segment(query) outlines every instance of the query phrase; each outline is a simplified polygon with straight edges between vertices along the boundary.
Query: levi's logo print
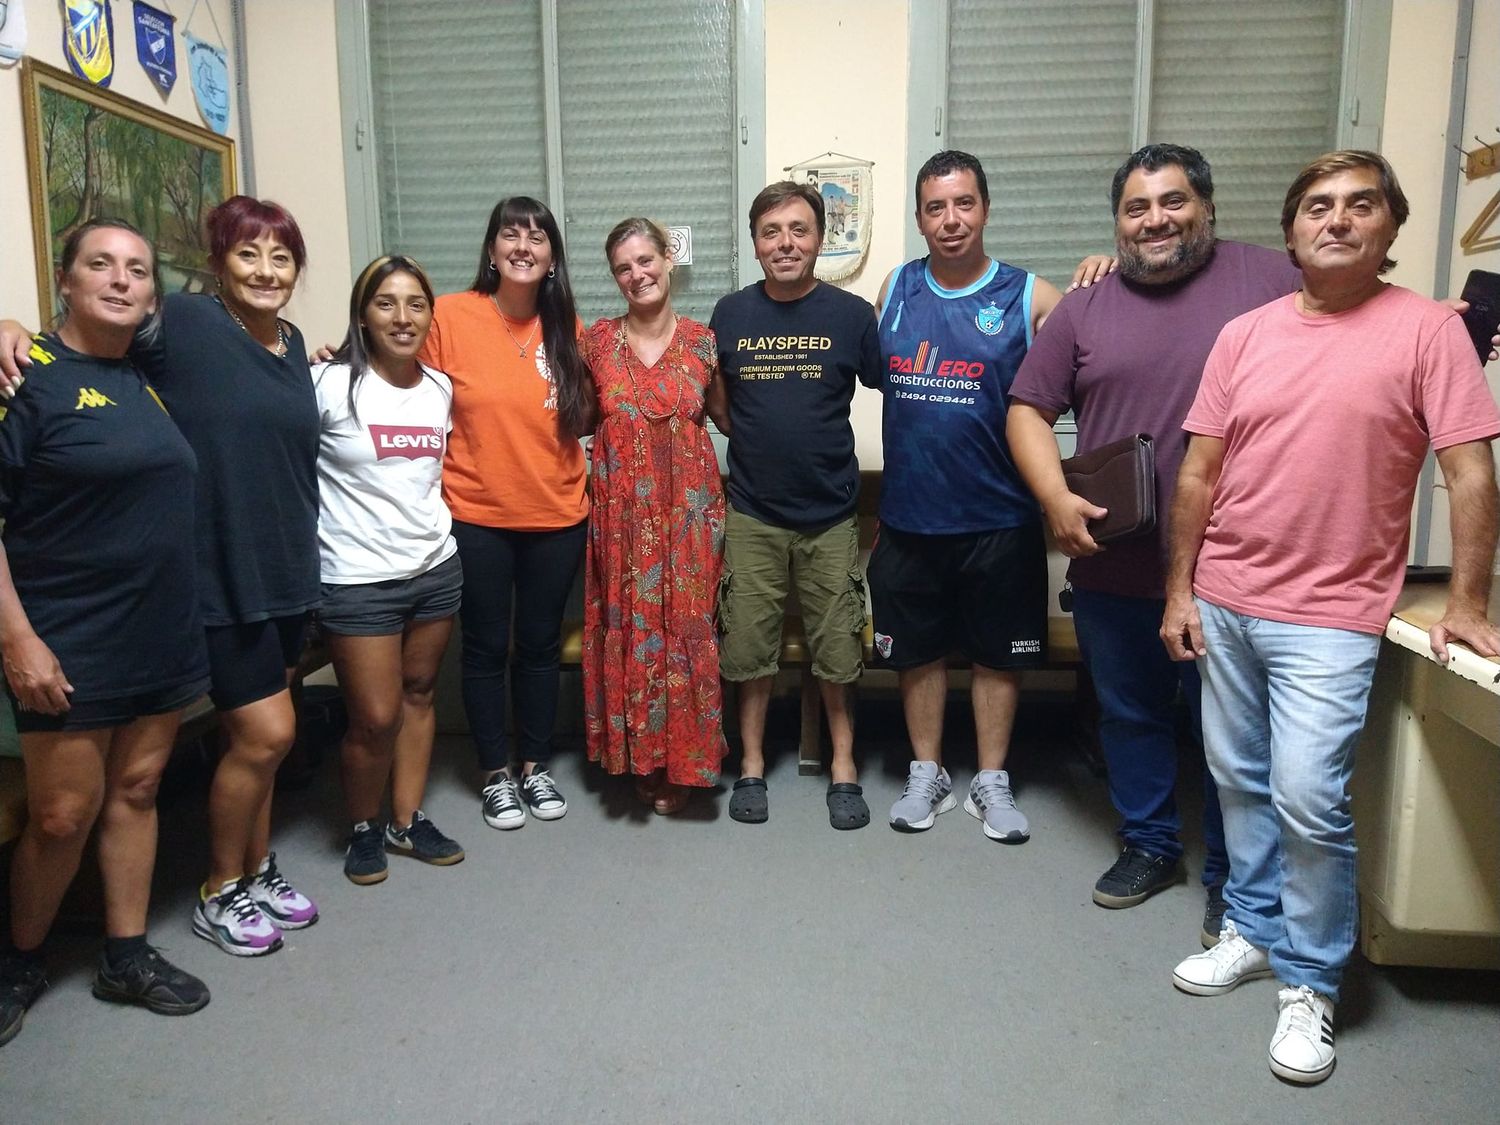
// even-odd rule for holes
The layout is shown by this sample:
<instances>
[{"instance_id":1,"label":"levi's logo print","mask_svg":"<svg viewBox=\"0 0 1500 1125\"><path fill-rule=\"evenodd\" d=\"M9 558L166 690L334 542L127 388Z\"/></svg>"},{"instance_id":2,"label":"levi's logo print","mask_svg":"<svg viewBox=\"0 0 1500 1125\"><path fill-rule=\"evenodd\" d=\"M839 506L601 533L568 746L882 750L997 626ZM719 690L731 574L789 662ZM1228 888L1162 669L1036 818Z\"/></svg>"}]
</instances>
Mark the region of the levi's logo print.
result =
<instances>
[{"instance_id":1,"label":"levi's logo print","mask_svg":"<svg viewBox=\"0 0 1500 1125\"><path fill-rule=\"evenodd\" d=\"M923 339L911 356L891 355L888 362L887 393L899 398L919 402L949 403L968 406L973 405L986 367L983 361L943 357L941 347Z\"/></svg>"},{"instance_id":2,"label":"levi's logo print","mask_svg":"<svg viewBox=\"0 0 1500 1125\"><path fill-rule=\"evenodd\" d=\"M418 460L425 458L442 458L445 433L441 427L420 427L371 424L369 428L377 460L394 457Z\"/></svg>"},{"instance_id":3,"label":"levi's logo print","mask_svg":"<svg viewBox=\"0 0 1500 1125\"><path fill-rule=\"evenodd\" d=\"M736 348L742 355L737 374L741 380L752 381L795 379L814 380L823 378L825 365L821 355L832 350L831 337L819 335L776 335L738 338Z\"/></svg>"}]
</instances>

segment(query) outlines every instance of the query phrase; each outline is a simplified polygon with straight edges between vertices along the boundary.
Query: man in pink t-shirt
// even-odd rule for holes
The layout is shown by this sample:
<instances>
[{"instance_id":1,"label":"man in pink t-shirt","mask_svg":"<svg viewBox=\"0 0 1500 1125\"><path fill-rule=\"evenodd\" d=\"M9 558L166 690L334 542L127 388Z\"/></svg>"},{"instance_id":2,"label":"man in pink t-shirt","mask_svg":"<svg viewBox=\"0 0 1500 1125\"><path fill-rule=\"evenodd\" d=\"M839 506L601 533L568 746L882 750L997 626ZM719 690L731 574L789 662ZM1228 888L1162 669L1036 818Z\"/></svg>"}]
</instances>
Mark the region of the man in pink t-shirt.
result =
<instances>
[{"instance_id":1,"label":"man in pink t-shirt","mask_svg":"<svg viewBox=\"0 0 1500 1125\"><path fill-rule=\"evenodd\" d=\"M1388 163L1375 153L1345 151L1320 157L1301 172L1287 193L1281 220L1289 251L1303 272L1303 289L1229 322L1213 348L1184 428L1192 435L1172 505L1167 599L1161 634L1172 658L1200 662L1206 755L1220 792L1230 864L1225 925L1219 944L1178 964L1173 984L1194 995L1220 995L1246 980L1274 975L1282 985L1268 1061L1274 1074L1297 1083L1321 1082L1334 1067L1333 1009L1358 925L1349 781L1380 640L1401 585L1413 495L1428 447L1435 449L1451 497L1453 572L1447 611L1431 633L1432 650L1445 661L1449 641L1464 641L1484 655L1500 655L1500 632L1485 617L1496 545L1497 497L1490 440L1500 434L1500 416L1460 319L1446 307L1379 279L1394 264L1386 255L1410 209Z\"/></svg>"}]
</instances>

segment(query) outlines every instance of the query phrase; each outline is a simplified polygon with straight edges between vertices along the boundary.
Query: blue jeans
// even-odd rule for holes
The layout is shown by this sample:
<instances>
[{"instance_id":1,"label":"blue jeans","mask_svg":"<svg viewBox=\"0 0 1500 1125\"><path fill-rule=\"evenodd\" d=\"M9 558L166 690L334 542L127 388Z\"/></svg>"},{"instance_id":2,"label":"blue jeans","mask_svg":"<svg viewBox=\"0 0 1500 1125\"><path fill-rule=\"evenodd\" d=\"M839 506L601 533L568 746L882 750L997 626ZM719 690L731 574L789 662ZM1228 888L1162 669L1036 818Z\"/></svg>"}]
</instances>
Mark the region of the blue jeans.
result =
<instances>
[{"instance_id":1,"label":"blue jeans","mask_svg":"<svg viewBox=\"0 0 1500 1125\"><path fill-rule=\"evenodd\" d=\"M1203 624L1203 723L1208 761L1219 786L1232 870L1225 891L1228 917L1247 940L1268 952L1275 975L1290 988L1304 985L1337 1000L1341 978L1357 937L1358 917L1355 872L1355 844L1349 794L1355 744L1362 729L1380 641L1378 635L1277 622L1236 613L1199 598L1197 603Z\"/></svg>"},{"instance_id":2,"label":"blue jeans","mask_svg":"<svg viewBox=\"0 0 1500 1125\"><path fill-rule=\"evenodd\" d=\"M1171 662L1158 635L1164 609L1164 600L1114 595L1075 587L1073 613L1080 645L1100 706L1099 738L1107 766L1111 799L1123 822L1118 834L1128 846L1175 859L1181 856L1180 818L1175 795L1178 761L1174 705L1180 688L1189 709L1192 737L1201 745L1200 682L1196 664ZM1202 880L1206 887L1224 883L1229 868L1217 790L1207 768L1204 772L1204 837L1206 852Z\"/></svg>"}]
</instances>

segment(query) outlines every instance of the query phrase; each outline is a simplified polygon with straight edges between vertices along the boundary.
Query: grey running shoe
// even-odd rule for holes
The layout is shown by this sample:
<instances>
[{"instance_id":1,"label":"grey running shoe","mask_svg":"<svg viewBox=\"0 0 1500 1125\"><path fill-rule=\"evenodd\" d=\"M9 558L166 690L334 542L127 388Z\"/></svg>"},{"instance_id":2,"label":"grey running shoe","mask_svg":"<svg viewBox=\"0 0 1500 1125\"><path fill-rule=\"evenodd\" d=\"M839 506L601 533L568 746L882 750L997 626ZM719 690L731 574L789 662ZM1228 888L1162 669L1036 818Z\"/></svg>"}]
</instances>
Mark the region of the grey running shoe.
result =
<instances>
[{"instance_id":1,"label":"grey running shoe","mask_svg":"<svg viewBox=\"0 0 1500 1125\"><path fill-rule=\"evenodd\" d=\"M891 826L900 831L924 831L932 826L938 814L949 811L956 807L956 799L953 795L951 781L947 771L934 762L912 761L908 777L902 796L892 807L889 818Z\"/></svg>"},{"instance_id":2,"label":"grey running shoe","mask_svg":"<svg viewBox=\"0 0 1500 1125\"><path fill-rule=\"evenodd\" d=\"M988 838L1008 843L1020 843L1029 839L1029 824L1026 817L1016 808L1007 772L1002 770L980 770L973 780L964 807L966 812L982 821L984 833Z\"/></svg>"}]
</instances>

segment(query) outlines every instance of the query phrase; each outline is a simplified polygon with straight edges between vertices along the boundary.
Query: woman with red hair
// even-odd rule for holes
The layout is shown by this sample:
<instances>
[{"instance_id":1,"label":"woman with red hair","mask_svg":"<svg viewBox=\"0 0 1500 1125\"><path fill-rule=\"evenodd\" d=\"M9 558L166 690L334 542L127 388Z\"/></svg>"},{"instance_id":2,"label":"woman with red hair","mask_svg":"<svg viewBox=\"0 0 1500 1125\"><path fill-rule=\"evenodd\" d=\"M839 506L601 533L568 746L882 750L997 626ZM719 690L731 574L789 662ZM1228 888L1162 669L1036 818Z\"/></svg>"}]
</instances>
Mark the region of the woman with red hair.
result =
<instances>
[{"instance_id":1,"label":"woman with red hair","mask_svg":"<svg viewBox=\"0 0 1500 1125\"><path fill-rule=\"evenodd\" d=\"M263 955L281 948L280 930L312 925L318 908L280 875L269 845L272 786L277 768L294 740L295 716L288 688L312 610L320 600L317 473L320 421L302 335L281 316L307 259L304 240L292 215L275 203L235 195L211 211L206 221L216 292L167 294L157 330L137 337L129 354L161 398L196 455L196 584L209 655L212 697L228 739L210 791L210 870L192 921L195 933L237 957ZM13 321L0 325L0 371L29 366L24 357L25 330Z\"/></svg>"}]
</instances>

